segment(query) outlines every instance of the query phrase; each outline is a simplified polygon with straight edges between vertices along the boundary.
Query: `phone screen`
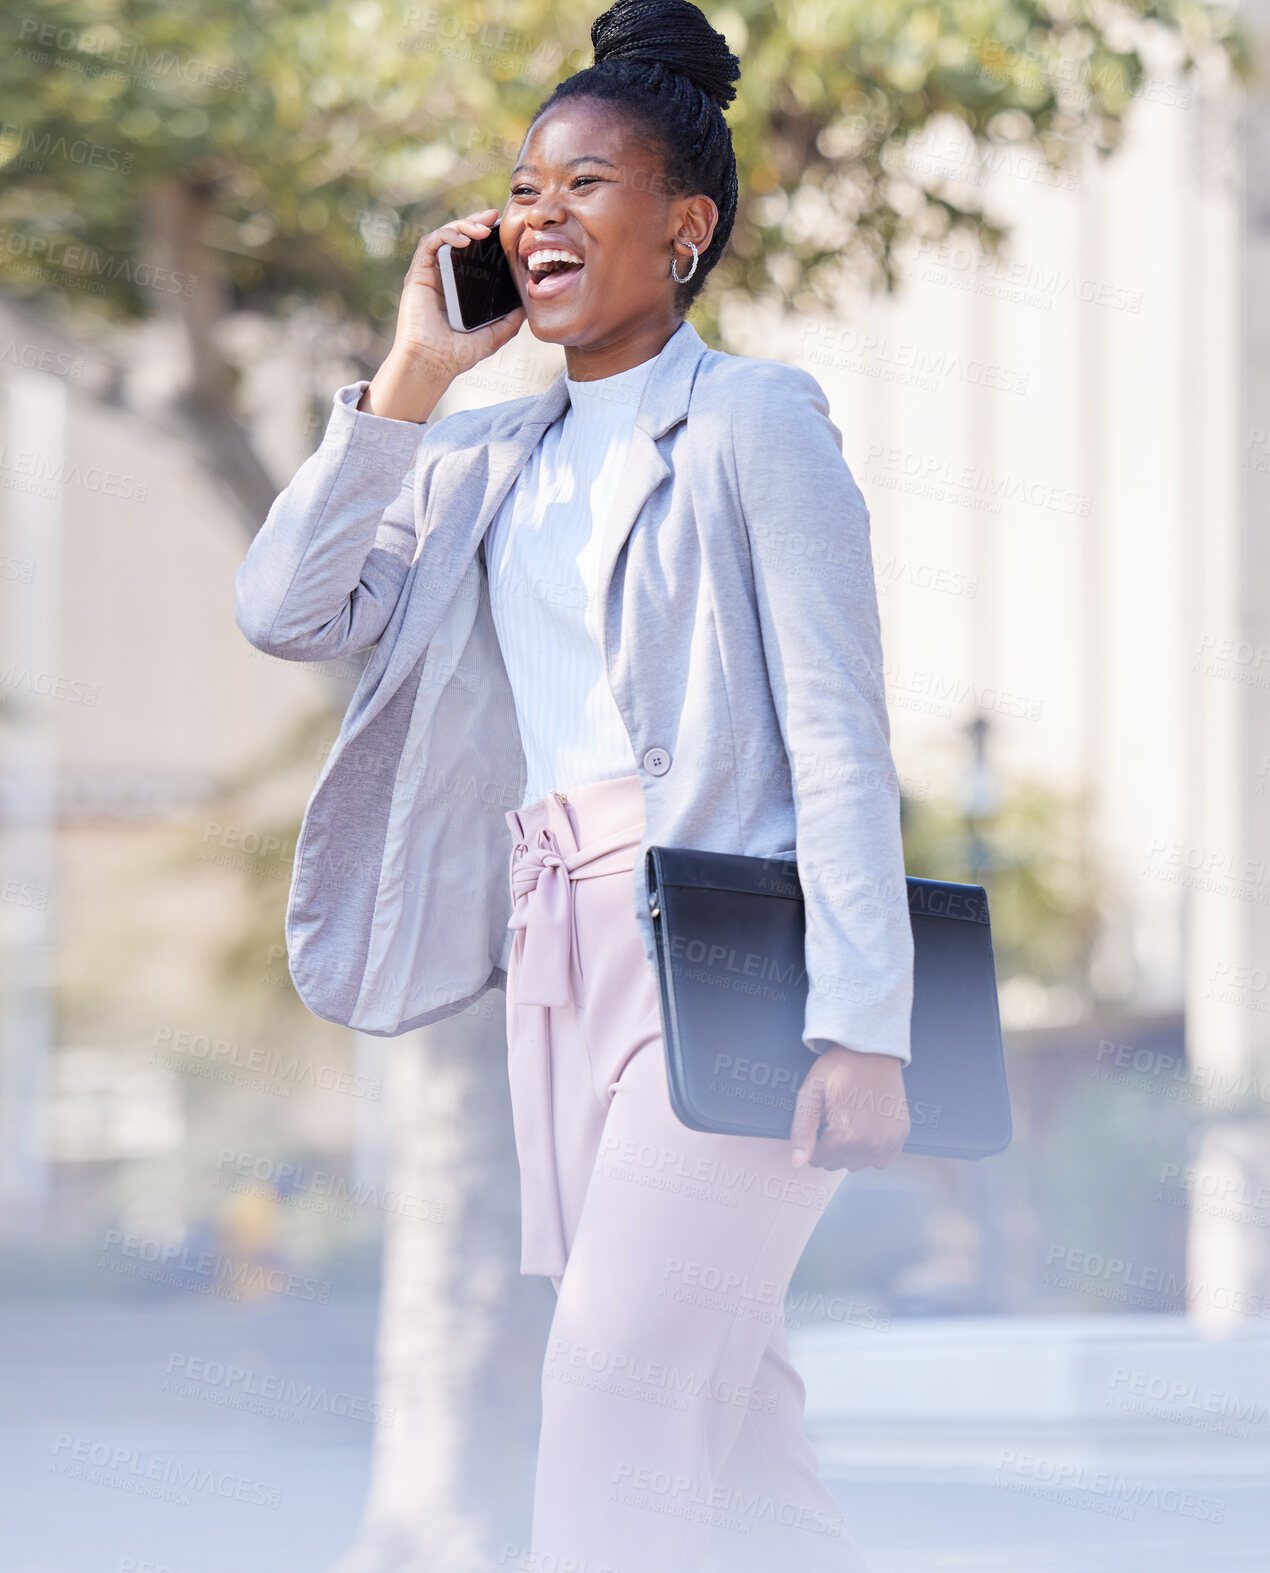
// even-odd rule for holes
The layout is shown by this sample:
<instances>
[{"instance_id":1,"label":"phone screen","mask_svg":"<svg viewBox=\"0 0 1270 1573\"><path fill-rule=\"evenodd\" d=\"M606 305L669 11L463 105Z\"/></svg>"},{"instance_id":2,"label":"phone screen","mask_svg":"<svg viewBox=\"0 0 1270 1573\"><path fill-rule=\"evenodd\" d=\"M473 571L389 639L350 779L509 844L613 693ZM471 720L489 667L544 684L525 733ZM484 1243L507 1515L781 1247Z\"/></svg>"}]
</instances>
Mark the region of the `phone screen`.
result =
<instances>
[{"instance_id":1,"label":"phone screen","mask_svg":"<svg viewBox=\"0 0 1270 1573\"><path fill-rule=\"evenodd\" d=\"M523 304L500 242L497 223L486 238L471 238L468 245L451 247L450 257L462 320L466 329L478 327L502 317Z\"/></svg>"}]
</instances>

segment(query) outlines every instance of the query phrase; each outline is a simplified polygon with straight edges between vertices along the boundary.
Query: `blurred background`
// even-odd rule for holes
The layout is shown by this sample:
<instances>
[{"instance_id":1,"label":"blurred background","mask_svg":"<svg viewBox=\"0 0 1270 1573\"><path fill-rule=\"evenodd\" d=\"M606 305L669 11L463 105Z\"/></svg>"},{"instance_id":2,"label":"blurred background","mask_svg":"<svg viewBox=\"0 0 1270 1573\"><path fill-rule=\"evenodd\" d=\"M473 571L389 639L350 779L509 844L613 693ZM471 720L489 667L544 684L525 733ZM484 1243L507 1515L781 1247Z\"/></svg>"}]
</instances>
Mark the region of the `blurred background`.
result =
<instances>
[{"instance_id":1,"label":"blurred background","mask_svg":"<svg viewBox=\"0 0 1270 1573\"><path fill-rule=\"evenodd\" d=\"M744 63L732 124L742 193L733 241L691 319L710 346L800 364L820 380L869 508L909 872L987 885L1016 1126L1013 1146L982 1164L911 1158L849 1177L815 1232L785 1309L824 1473L878 1572L1270 1568L1270 245L1265 4L1078 0L745 0L704 8ZM522 1279L500 992L439 1026L389 1041L313 1018L291 988L281 930L298 822L362 663L286 664L252 650L233 624L233 574L273 497L321 438L335 389L374 371L390 343L401 276L420 233L507 196L508 174L537 103L589 59L590 10L544 0L481 4L3 0L0 9L0 1417L5 1573L456 1573L516 1566L527 1539L541 1354L554 1297L545 1279ZM452 387L437 415L545 388L564 360L527 331Z\"/></svg>"}]
</instances>

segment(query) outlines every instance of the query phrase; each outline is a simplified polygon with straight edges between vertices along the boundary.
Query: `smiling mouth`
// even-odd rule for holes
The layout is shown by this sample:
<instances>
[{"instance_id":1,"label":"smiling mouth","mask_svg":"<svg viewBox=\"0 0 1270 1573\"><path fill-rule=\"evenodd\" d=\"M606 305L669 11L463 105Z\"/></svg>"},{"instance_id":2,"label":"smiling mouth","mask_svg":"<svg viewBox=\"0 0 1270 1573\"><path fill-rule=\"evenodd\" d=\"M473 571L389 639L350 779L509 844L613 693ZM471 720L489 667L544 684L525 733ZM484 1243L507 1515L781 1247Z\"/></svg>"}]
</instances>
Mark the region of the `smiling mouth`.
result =
<instances>
[{"instance_id":1,"label":"smiling mouth","mask_svg":"<svg viewBox=\"0 0 1270 1573\"><path fill-rule=\"evenodd\" d=\"M545 261L542 265L528 268L528 294L531 299L550 298L568 289L583 270L584 265L581 260L567 261L557 258Z\"/></svg>"}]
</instances>

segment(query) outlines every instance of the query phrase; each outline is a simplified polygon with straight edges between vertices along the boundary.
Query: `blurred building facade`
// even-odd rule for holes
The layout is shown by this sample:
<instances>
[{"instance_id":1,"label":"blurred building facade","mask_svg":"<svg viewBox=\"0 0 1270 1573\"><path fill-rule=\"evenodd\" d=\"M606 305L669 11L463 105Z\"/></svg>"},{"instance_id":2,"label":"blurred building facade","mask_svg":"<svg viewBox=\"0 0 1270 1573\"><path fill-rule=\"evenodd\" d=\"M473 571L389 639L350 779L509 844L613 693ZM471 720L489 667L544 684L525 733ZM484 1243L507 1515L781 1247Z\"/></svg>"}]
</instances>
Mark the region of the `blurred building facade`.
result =
<instances>
[{"instance_id":1,"label":"blurred building facade","mask_svg":"<svg viewBox=\"0 0 1270 1573\"><path fill-rule=\"evenodd\" d=\"M899 294L858 302L845 320L734 322L742 347L804 365L826 387L845 450L871 510L895 756L907 792L966 792L965 723L986 718L995 790L1016 778L1040 779L1085 800L1103 918L1090 981L1117 1011L1109 1026L1088 1016L1075 1066L1138 1097L1141 1124L1162 1130L1179 1107L1197 1116L1180 1180L1191 1220L1184 1302L1199 1316L1246 1318L1228 1306L1270 1287L1264 1205L1270 1173L1270 873L1270 373L1268 119L1263 92L1239 100L1202 78L1180 81L1165 63L1142 84L1121 152L1107 162L1056 175L1029 151L978 157L952 122L931 130L911 157L981 196L1013 233L999 260L952 242L915 247ZM1016 979L1002 991L1006 1025L1034 1029L1037 1044L1081 1035L1079 1005L1065 988L1027 988Z\"/></svg>"}]
</instances>

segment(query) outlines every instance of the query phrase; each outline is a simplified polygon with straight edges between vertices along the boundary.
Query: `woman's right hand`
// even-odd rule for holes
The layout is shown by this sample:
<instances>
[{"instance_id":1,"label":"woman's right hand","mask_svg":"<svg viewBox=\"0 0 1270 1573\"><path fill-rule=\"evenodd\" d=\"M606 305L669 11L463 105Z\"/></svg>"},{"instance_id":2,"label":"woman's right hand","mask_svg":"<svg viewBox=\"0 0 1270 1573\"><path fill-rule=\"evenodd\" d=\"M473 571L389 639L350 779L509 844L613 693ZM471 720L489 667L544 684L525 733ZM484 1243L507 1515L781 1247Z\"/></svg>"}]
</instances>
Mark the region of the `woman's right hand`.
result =
<instances>
[{"instance_id":1,"label":"woman's right hand","mask_svg":"<svg viewBox=\"0 0 1270 1573\"><path fill-rule=\"evenodd\" d=\"M436 253L444 243L460 248L488 235L499 212L491 208L454 220L424 236L417 245L403 284L393 347L358 404L359 410L393 419L424 423L453 379L496 351L516 335L526 318L524 307L468 333L454 332L449 323Z\"/></svg>"}]
</instances>

